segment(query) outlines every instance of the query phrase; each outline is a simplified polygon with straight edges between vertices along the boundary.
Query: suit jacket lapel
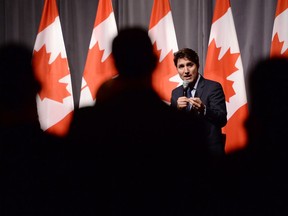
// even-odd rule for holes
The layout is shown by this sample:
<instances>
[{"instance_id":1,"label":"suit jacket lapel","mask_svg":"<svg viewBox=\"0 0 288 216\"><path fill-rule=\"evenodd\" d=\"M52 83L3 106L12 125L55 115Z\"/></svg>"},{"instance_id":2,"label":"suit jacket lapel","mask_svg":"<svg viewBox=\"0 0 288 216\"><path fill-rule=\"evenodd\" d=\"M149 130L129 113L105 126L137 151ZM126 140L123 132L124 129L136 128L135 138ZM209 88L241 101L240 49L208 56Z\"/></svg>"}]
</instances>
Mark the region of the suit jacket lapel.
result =
<instances>
[{"instance_id":1,"label":"suit jacket lapel","mask_svg":"<svg viewBox=\"0 0 288 216\"><path fill-rule=\"evenodd\" d=\"M205 83L205 78L202 76L201 76L198 83L196 91L194 97L201 97L202 95Z\"/></svg>"}]
</instances>

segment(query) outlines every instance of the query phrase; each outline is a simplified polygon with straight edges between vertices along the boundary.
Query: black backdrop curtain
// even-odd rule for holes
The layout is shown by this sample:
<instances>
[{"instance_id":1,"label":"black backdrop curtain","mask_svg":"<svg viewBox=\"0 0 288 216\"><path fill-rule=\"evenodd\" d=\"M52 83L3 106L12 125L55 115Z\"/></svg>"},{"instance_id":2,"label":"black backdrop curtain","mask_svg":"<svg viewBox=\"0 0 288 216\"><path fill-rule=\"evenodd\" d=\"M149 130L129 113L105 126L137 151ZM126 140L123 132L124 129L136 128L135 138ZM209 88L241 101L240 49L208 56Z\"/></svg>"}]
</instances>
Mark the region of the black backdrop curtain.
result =
<instances>
[{"instance_id":1,"label":"black backdrop curtain","mask_svg":"<svg viewBox=\"0 0 288 216\"><path fill-rule=\"evenodd\" d=\"M250 69L260 58L269 56L273 25L277 0L230 0L236 30L246 79ZM73 89L75 104L78 104L80 92L81 80L93 27L98 4L98 0L57 0L57 2L66 50L72 78ZM200 73L203 73L211 25L214 9L215 0L170 0L173 19L179 48L186 47L190 47L198 52L200 59ZM0 0L0 45L9 41L23 42L33 48L36 37L44 3L44 0ZM112 0L117 26L118 30L126 26L140 25L148 29L153 4L153 0Z\"/></svg>"}]
</instances>

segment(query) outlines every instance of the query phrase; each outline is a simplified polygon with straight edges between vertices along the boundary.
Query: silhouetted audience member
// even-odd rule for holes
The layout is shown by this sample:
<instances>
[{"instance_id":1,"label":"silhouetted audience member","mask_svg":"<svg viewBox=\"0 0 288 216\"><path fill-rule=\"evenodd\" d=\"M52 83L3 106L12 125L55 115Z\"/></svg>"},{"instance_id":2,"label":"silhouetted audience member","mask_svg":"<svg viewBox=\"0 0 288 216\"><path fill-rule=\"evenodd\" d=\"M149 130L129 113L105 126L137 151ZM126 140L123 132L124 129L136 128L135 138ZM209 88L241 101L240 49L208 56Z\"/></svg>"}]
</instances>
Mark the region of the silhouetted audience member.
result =
<instances>
[{"instance_id":1,"label":"silhouetted audience member","mask_svg":"<svg viewBox=\"0 0 288 216\"><path fill-rule=\"evenodd\" d=\"M121 29L112 44L112 54L119 76L106 82L100 87L97 93L95 106L83 108L76 110L67 141L67 146L70 150L69 158L71 163L71 189L75 192L71 199L75 204L73 214L78 215L84 212L86 216L98 212L102 215L201 215L208 210L209 202L209 187L208 166L209 160L206 147L206 134L204 130L204 126L200 121L192 119L187 113L180 112L172 108L163 101L152 87L151 77L156 67L157 59L147 30L135 27ZM81 197L76 201L73 197Z\"/></svg>"},{"instance_id":2,"label":"silhouetted audience member","mask_svg":"<svg viewBox=\"0 0 288 216\"><path fill-rule=\"evenodd\" d=\"M288 58L273 57L260 61L250 74L248 86L250 98L250 113L246 123L248 135L248 144L249 162L248 166L254 179L254 184L250 188L255 192L259 211L262 215L288 215L288 178L285 172L288 164L288 148L287 144L288 132L288 106L285 100L288 93L288 86L286 82L288 67Z\"/></svg>"},{"instance_id":3,"label":"silhouetted audience member","mask_svg":"<svg viewBox=\"0 0 288 216\"><path fill-rule=\"evenodd\" d=\"M45 135L41 129L38 119L36 101L36 94L40 87L38 81L35 79L31 63L33 50L22 44L8 43L0 46L0 141L0 216L20 215L50 215L54 213L58 207L55 201L59 194L55 194L59 180L55 174L60 174L57 171L61 165L56 157L61 155L54 151L59 147L60 140L48 135Z\"/></svg>"},{"instance_id":4,"label":"silhouetted audience member","mask_svg":"<svg viewBox=\"0 0 288 216\"><path fill-rule=\"evenodd\" d=\"M261 59L250 72L248 78L249 114L245 124L247 129L248 139L247 148L227 155L223 170L222 177L223 187L225 190L218 194L218 199L220 203L225 203L225 205L221 205L221 215L235 215L239 216L254 215L275 215L279 216L288 214L288 180L286 172L288 161L288 149L287 145L288 131L288 127L287 123L288 117L288 106L285 102L288 92L288 86L286 83L286 74L288 70L288 58L273 58Z\"/></svg>"}]
</instances>

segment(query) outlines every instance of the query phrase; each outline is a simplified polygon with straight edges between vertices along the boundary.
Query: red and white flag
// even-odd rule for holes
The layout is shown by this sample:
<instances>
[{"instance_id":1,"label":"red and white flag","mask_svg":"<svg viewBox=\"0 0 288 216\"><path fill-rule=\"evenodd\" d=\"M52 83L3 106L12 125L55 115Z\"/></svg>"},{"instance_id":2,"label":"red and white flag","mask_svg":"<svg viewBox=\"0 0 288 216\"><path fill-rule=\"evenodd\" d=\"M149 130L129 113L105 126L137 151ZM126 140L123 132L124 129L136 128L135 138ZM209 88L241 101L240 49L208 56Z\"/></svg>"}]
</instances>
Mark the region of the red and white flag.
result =
<instances>
[{"instance_id":1,"label":"red and white flag","mask_svg":"<svg viewBox=\"0 0 288 216\"><path fill-rule=\"evenodd\" d=\"M159 61L156 69L153 75L153 86L159 95L166 103L170 104L170 99L172 90L176 87L182 83L175 66L173 62L173 53L178 51L178 47L177 42L171 10L170 4L169 0L154 0L150 21L149 30L149 35L152 41L154 47L155 53L159 56Z\"/></svg>"},{"instance_id":2,"label":"red and white flag","mask_svg":"<svg viewBox=\"0 0 288 216\"><path fill-rule=\"evenodd\" d=\"M79 103L79 107L91 106L95 104L96 100L96 95L97 91L102 83L107 80L112 78L119 73L115 69L111 54L112 48L112 42L115 37L118 33L117 29L116 22L111 0L99 0L97 12L93 30L90 42L89 49L87 56L86 64L84 69L81 87L80 99Z\"/></svg>"},{"instance_id":3,"label":"red and white flag","mask_svg":"<svg viewBox=\"0 0 288 216\"><path fill-rule=\"evenodd\" d=\"M237 36L230 4L230 0L216 0L210 35L205 66L204 75L207 78L220 82L224 90L228 115L227 116L228 121L226 126L223 129L223 133L226 134L226 142L225 151L228 153L245 147L247 140L247 134L244 125L244 121L246 120L248 113L247 97L246 92L243 68Z\"/></svg>"},{"instance_id":4,"label":"red and white flag","mask_svg":"<svg viewBox=\"0 0 288 216\"><path fill-rule=\"evenodd\" d=\"M287 29L288 25L288 1L286 0L278 0L275 16L274 24L273 29L271 47L270 52L270 56L279 56L288 57L288 33Z\"/></svg>"},{"instance_id":5,"label":"red and white flag","mask_svg":"<svg viewBox=\"0 0 288 216\"><path fill-rule=\"evenodd\" d=\"M39 80L43 88L37 93L37 105L40 124L43 130L56 135L63 136L68 132L69 126L71 121L74 108L71 79L62 32L56 0L45 0L42 16L34 47L33 56L33 65L36 76Z\"/></svg>"}]
</instances>

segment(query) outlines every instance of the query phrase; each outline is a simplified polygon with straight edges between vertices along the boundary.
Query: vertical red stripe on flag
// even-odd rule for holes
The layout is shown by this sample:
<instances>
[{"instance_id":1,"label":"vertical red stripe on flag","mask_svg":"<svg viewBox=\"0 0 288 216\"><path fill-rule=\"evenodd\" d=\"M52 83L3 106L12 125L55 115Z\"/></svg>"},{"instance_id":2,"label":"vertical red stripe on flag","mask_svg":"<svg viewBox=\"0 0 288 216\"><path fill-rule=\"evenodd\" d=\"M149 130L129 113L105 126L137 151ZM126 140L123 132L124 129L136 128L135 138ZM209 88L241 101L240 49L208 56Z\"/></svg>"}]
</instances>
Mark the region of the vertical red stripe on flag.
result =
<instances>
[{"instance_id":1,"label":"vertical red stripe on flag","mask_svg":"<svg viewBox=\"0 0 288 216\"><path fill-rule=\"evenodd\" d=\"M155 53L159 56L159 61L156 69L153 75L153 86L159 95L165 102L170 103L170 99L172 90L183 82L182 81L179 76L175 66L173 62L173 53L178 51L178 47L174 25L172 17L171 9L169 0L154 0L150 21L149 30L149 35L152 41L154 47Z\"/></svg>"},{"instance_id":2,"label":"vertical red stripe on flag","mask_svg":"<svg viewBox=\"0 0 288 216\"><path fill-rule=\"evenodd\" d=\"M81 91L80 98L79 107L90 106L94 105L96 101L96 95L97 91L102 83L107 80L113 78L117 73L116 69L115 69L111 54L112 48L112 42L114 38L117 34L117 28L111 0L99 0L98 7L93 30L91 38L88 52L82 80Z\"/></svg>"},{"instance_id":3,"label":"vertical red stripe on flag","mask_svg":"<svg viewBox=\"0 0 288 216\"><path fill-rule=\"evenodd\" d=\"M243 67L233 17L229 0L216 0L208 47L204 75L207 79L211 79L220 82L223 87L225 95L228 115L227 116L228 121L226 126L222 129L226 136L226 142L225 151L228 153L242 148L246 145L247 139L247 134L244 125L244 121L246 120L248 113L248 109Z\"/></svg>"},{"instance_id":4,"label":"vertical red stripe on flag","mask_svg":"<svg viewBox=\"0 0 288 216\"><path fill-rule=\"evenodd\" d=\"M71 78L67 58L64 42L57 6L56 0L45 0L39 28L34 47L33 58L33 65L36 76L39 80L42 86L41 90L37 95L37 105L40 124L42 129L45 131L61 136L65 135L68 131L71 120L74 107Z\"/></svg>"},{"instance_id":5,"label":"vertical red stripe on flag","mask_svg":"<svg viewBox=\"0 0 288 216\"><path fill-rule=\"evenodd\" d=\"M164 16L170 12L171 12L170 4L169 1L165 0L155 0L154 2L152 11L150 21L149 29L153 28Z\"/></svg>"},{"instance_id":6,"label":"vertical red stripe on flag","mask_svg":"<svg viewBox=\"0 0 288 216\"><path fill-rule=\"evenodd\" d=\"M287 31L288 21L288 1L286 0L278 0L277 5L274 22L273 29L270 54L271 57L275 56L279 56L288 57L288 50L287 52L288 44L288 35L286 29Z\"/></svg>"}]
</instances>

